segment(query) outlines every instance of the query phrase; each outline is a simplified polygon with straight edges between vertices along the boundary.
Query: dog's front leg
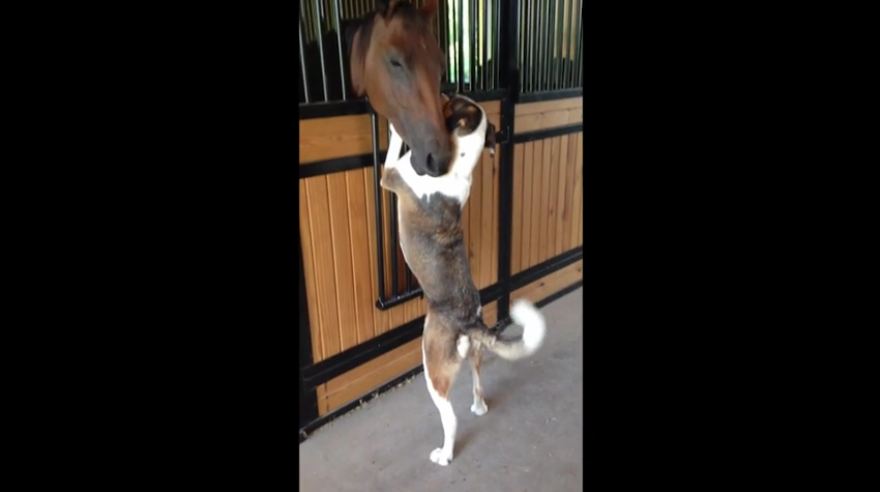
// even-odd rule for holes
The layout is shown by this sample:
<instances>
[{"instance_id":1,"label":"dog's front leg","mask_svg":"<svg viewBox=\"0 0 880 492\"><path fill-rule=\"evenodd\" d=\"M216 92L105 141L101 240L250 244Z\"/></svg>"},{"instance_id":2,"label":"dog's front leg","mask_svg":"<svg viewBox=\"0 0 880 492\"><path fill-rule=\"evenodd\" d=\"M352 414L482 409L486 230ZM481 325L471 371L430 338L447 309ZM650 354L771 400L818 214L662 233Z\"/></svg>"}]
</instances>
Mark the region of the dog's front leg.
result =
<instances>
[{"instance_id":1,"label":"dog's front leg","mask_svg":"<svg viewBox=\"0 0 880 492\"><path fill-rule=\"evenodd\" d=\"M401 137L396 131L393 125L389 122L389 127L390 139L384 164L386 168L395 167L400 158L400 154L403 142Z\"/></svg>"}]
</instances>

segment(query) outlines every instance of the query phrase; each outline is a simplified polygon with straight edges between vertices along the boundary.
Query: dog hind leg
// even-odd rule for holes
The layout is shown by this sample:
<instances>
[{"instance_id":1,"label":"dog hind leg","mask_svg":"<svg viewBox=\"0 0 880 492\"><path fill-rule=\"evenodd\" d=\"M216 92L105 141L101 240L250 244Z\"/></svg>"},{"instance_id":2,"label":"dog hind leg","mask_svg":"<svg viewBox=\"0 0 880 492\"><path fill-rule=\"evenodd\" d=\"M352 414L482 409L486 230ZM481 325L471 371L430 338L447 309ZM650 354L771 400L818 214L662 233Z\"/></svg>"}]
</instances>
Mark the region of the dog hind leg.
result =
<instances>
[{"instance_id":1,"label":"dog hind leg","mask_svg":"<svg viewBox=\"0 0 880 492\"><path fill-rule=\"evenodd\" d=\"M453 458L457 420L449 396L453 380L461 362L448 360L438 364L426 365L426 380L429 393L440 414L444 435L443 447L434 449L430 454L430 461L446 467Z\"/></svg>"},{"instance_id":2,"label":"dog hind leg","mask_svg":"<svg viewBox=\"0 0 880 492\"><path fill-rule=\"evenodd\" d=\"M473 385L473 403L470 409L475 415L482 416L488 411L488 408L483 397L482 388L479 374L481 359L481 351L479 346L475 346L469 358L472 371Z\"/></svg>"}]
</instances>

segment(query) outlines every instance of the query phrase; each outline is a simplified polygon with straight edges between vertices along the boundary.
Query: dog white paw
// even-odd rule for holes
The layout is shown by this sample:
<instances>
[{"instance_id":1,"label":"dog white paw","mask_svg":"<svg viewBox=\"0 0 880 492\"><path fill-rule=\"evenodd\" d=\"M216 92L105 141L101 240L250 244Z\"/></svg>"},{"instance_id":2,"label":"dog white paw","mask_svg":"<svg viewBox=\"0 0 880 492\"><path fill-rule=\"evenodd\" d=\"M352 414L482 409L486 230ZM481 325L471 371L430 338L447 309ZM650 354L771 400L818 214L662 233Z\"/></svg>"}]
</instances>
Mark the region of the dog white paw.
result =
<instances>
[{"instance_id":1,"label":"dog white paw","mask_svg":"<svg viewBox=\"0 0 880 492\"><path fill-rule=\"evenodd\" d=\"M430 460L435 463L441 466L447 466L452 459L451 454L447 455L442 448L435 448L430 454Z\"/></svg>"},{"instance_id":2,"label":"dog white paw","mask_svg":"<svg viewBox=\"0 0 880 492\"><path fill-rule=\"evenodd\" d=\"M470 408L471 412L478 416L484 415L489 410L485 402L481 400L481 401L473 403Z\"/></svg>"}]
</instances>

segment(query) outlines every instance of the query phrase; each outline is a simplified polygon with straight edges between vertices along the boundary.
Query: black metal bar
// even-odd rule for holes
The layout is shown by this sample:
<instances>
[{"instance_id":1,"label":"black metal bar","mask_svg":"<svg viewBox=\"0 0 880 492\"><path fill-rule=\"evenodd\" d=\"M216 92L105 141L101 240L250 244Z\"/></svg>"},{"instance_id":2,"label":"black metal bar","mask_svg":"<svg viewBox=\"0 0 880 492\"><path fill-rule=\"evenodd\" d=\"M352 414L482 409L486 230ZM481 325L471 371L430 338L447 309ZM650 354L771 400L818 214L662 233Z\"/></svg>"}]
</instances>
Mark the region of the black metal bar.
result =
<instances>
[{"instance_id":1,"label":"black metal bar","mask_svg":"<svg viewBox=\"0 0 880 492\"><path fill-rule=\"evenodd\" d=\"M583 286L583 278L549 296L533 304L537 307L540 308L549 304L574 291Z\"/></svg>"},{"instance_id":2,"label":"black metal bar","mask_svg":"<svg viewBox=\"0 0 880 492\"><path fill-rule=\"evenodd\" d=\"M583 36L582 25L579 30L578 37L578 57L577 66L578 70L577 85L582 87L583 81L583 46L582 48L583 40Z\"/></svg>"},{"instance_id":3,"label":"black metal bar","mask_svg":"<svg viewBox=\"0 0 880 492\"><path fill-rule=\"evenodd\" d=\"M503 288L502 297L498 304L498 319L508 318L510 293L513 289L509 283L510 278L511 232L513 188L513 143L515 107L514 96L520 93L516 50L511 48L516 46L519 34L517 28L518 0L512 0L506 3L505 22L501 25L499 34L504 46L508 47L505 58L501 60L503 78L502 83L509 91L510 96L502 100L501 109L501 122L502 130L507 137L501 145L500 154L501 160L499 168L499 224L498 281Z\"/></svg>"},{"instance_id":4,"label":"black metal bar","mask_svg":"<svg viewBox=\"0 0 880 492\"><path fill-rule=\"evenodd\" d=\"M582 0L578 0L578 8L576 14L577 21L576 38L576 43L575 47L576 49L575 64L573 68L573 76L574 74L573 86L580 86L580 78L579 76L580 68L582 36L582 12L583 4Z\"/></svg>"},{"instance_id":5,"label":"black metal bar","mask_svg":"<svg viewBox=\"0 0 880 492\"><path fill-rule=\"evenodd\" d=\"M300 231L297 226L295 236L299 285L298 305L299 315L299 344L300 348L298 365L299 373L299 388L300 420L299 424L301 427L306 423L315 419L318 415L316 394L314 389L305 385L303 370L313 364L311 341L310 324L308 314L308 303L306 292L304 270Z\"/></svg>"},{"instance_id":6,"label":"black metal bar","mask_svg":"<svg viewBox=\"0 0 880 492\"><path fill-rule=\"evenodd\" d=\"M502 86L501 79L501 67L502 63L501 61L500 42L496 42L493 47L494 49L494 55L495 62L493 65L494 69L493 71L496 75L494 88L498 88ZM498 26L497 30L500 34L502 28L500 24L501 14L501 7L500 2L496 0L495 5L496 26ZM503 84L504 88L508 88L508 84Z\"/></svg>"},{"instance_id":7,"label":"black metal bar","mask_svg":"<svg viewBox=\"0 0 880 492\"><path fill-rule=\"evenodd\" d=\"M573 16L575 11L574 6L575 0L568 0L568 14L567 29L568 33L566 37L566 43L565 70L563 74L563 78L564 88L572 87L570 80L570 73L572 73L574 41L574 20Z\"/></svg>"},{"instance_id":8,"label":"black metal bar","mask_svg":"<svg viewBox=\"0 0 880 492\"><path fill-rule=\"evenodd\" d=\"M423 316L362 343L304 369L304 381L308 389L320 384L387 352L417 337L424 319ZM504 308L502 313L505 298L509 298L509 293L583 258L583 247L578 247L518 273L511 278L509 284L505 286L502 281L480 291L481 303L486 304L499 298L498 313L498 320L508 317L508 309Z\"/></svg>"},{"instance_id":9,"label":"black metal bar","mask_svg":"<svg viewBox=\"0 0 880 492\"><path fill-rule=\"evenodd\" d=\"M375 211L377 250L377 268L378 290L380 297L384 295L385 290L384 275L384 230L382 220L382 194L380 184L381 178L379 154L379 139L378 116L375 112L371 112L371 121L373 140L373 162Z\"/></svg>"},{"instance_id":10,"label":"black metal bar","mask_svg":"<svg viewBox=\"0 0 880 492\"><path fill-rule=\"evenodd\" d=\"M580 97L584 94L582 88L576 88L572 89L564 89L556 91L548 91L536 92L528 94L524 94L519 97L518 102L535 102L576 97Z\"/></svg>"},{"instance_id":11,"label":"black metal bar","mask_svg":"<svg viewBox=\"0 0 880 492\"><path fill-rule=\"evenodd\" d=\"M394 296L400 294L398 287L398 278L399 274L397 250L399 243L397 216L397 202L395 193L390 193L389 218L390 236L391 244L389 245L391 249L390 253L391 269L391 294Z\"/></svg>"},{"instance_id":12,"label":"black metal bar","mask_svg":"<svg viewBox=\"0 0 880 492\"><path fill-rule=\"evenodd\" d=\"M371 154L363 154L361 155L330 159L307 164L301 164L298 168L298 178L300 179L363 168L373 166L373 158ZM381 151L379 155L380 162L385 160L386 151Z\"/></svg>"},{"instance_id":13,"label":"black metal bar","mask_svg":"<svg viewBox=\"0 0 880 492\"><path fill-rule=\"evenodd\" d=\"M544 139L583 131L583 122L575 124L552 128L548 129L544 129L532 132L518 134L514 135L513 140L514 143L522 143Z\"/></svg>"},{"instance_id":14,"label":"black metal bar","mask_svg":"<svg viewBox=\"0 0 880 492\"><path fill-rule=\"evenodd\" d=\"M346 76L344 66L344 60L341 37L340 17L339 13L340 5L340 0L334 0L334 14L335 19L338 48L340 71L340 82L343 100L347 100L347 96L345 84Z\"/></svg>"},{"instance_id":15,"label":"black metal bar","mask_svg":"<svg viewBox=\"0 0 880 492\"><path fill-rule=\"evenodd\" d=\"M300 427L300 444L304 441L313 431L371 400L404 382L420 374L423 370L423 364L419 365L377 388L368 394L345 405ZM571 292L582 286L584 281L580 280L543 299L534 302L536 307L543 307ZM511 323L510 317L503 318L499 316L498 320L491 330L499 333L503 327Z\"/></svg>"},{"instance_id":16,"label":"black metal bar","mask_svg":"<svg viewBox=\"0 0 880 492\"><path fill-rule=\"evenodd\" d=\"M306 65L304 51L304 42L302 30L302 19L300 19L299 26L299 43L300 59L301 71L303 79L303 83L305 98L306 103L310 102L310 96L308 84L307 70Z\"/></svg>"},{"instance_id":17,"label":"black metal bar","mask_svg":"<svg viewBox=\"0 0 880 492\"><path fill-rule=\"evenodd\" d=\"M381 310L385 310L408 301L414 298L423 296L423 292L420 287L398 295L393 294L389 297L385 298L386 297L381 298L376 301L376 307Z\"/></svg>"},{"instance_id":18,"label":"black metal bar","mask_svg":"<svg viewBox=\"0 0 880 492\"><path fill-rule=\"evenodd\" d=\"M423 366L420 363L417 367L386 383L381 386L367 395L351 402L330 413L318 418L304 426L301 426L299 432L299 443L303 442L308 438L308 434L365 403L369 402L390 389L395 387L405 381L420 374L423 370Z\"/></svg>"},{"instance_id":19,"label":"black metal bar","mask_svg":"<svg viewBox=\"0 0 880 492\"><path fill-rule=\"evenodd\" d=\"M304 383L306 388L312 388L380 356L416 338L421 334L424 322L424 315L394 329L353 347L304 369Z\"/></svg>"},{"instance_id":20,"label":"black metal bar","mask_svg":"<svg viewBox=\"0 0 880 492\"><path fill-rule=\"evenodd\" d=\"M458 14L457 31L457 50L458 57L456 74L457 72L458 92L464 92L464 65L465 61L463 48L464 44L463 19L463 0L459 0L456 9L456 13Z\"/></svg>"},{"instance_id":21,"label":"black metal bar","mask_svg":"<svg viewBox=\"0 0 880 492\"><path fill-rule=\"evenodd\" d=\"M565 14L564 10L565 4L565 0L556 0L556 25L554 37L554 83L553 88L557 90L561 88L561 70L564 66L562 63L562 42L564 34L563 30L563 26Z\"/></svg>"},{"instance_id":22,"label":"black metal bar","mask_svg":"<svg viewBox=\"0 0 880 492\"><path fill-rule=\"evenodd\" d=\"M478 29L474 24L478 22L477 9L476 4L477 0L469 0L470 12L470 16L468 20L468 32L470 40L469 63L470 70L469 79L470 92L477 90L476 77L477 48L478 36Z\"/></svg>"},{"instance_id":23,"label":"black metal bar","mask_svg":"<svg viewBox=\"0 0 880 492\"><path fill-rule=\"evenodd\" d=\"M322 83L324 94L324 100L328 101L329 99L325 65L322 35L320 27L320 22L318 6L318 0L314 0L313 4L314 6L315 25L317 30L316 35L319 48L320 60L322 79Z\"/></svg>"},{"instance_id":24,"label":"black metal bar","mask_svg":"<svg viewBox=\"0 0 880 492\"><path fill-rule=\"evenodd\" d=\"M534 18L535 14L534 9L534 4L535 0L528 0L528 6L529 10L528 17L528 27L527 31L528 49L528 63L526 67L519 67L523 70L526 71L528 83L525 89L528 93L534 91L534 80L536 71L534 67L534 38L535 22Z\"/></svg>"},{"instance_id":25,"label":"black metal bar","mask_svg":"<svg viewBox=\"0 0 880 492\"><path fill-rule=\"evenodd\" d=\"M347 115L365 114L369 114L369 105L365 99L329 102L315 102L307 104L299 104L299 120L307 119Z\"/></svg>"},{"instance_id":26,"label":"black metal bar","mask_svg":"<svg viewBox=\"0 0 880 492\"><path fill-rule=\"evenodd\" d=\"M547 260L526 270L520 272L512 276L510 280L511 290L515 290L579 260L583 258L583 245L548 260Z\"/></svg>"},{"instance_id":27,"label":"black metal bar","mask_svg":"<svg viewBox=\"0 0 880 492\"><path fill-rule=\"evenodd\" d=\"M480 3L482 14L482 46L481 69L481 78L482 90L487 90L488 76L487 78L488 66L488 55L487 51L489 42L488 43L490 34L488 27L488 0L482 0Z\"/></svg>"}]
</instances>

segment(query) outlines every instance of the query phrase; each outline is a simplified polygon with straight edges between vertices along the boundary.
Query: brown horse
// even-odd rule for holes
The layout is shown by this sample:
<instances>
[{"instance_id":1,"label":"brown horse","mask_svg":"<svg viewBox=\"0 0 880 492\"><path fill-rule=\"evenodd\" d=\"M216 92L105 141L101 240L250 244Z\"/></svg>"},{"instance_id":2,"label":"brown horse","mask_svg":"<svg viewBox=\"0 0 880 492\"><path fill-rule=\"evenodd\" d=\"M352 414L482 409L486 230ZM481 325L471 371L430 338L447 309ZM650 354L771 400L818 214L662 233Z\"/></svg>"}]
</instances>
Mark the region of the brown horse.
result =
<instances>
[{"instance_id":1,"label":"brown horse","mask_svg":"<svg viewBox=\"0 0 880 492\"><path fill-rule=\"evenodd\" d=\"M445 69L445 58L432 31L433 21L438 2L432 0L419 9L406 1L378 2L378 9L367 17L349 33L351 50L350 71L353 91L359 96L366 95L374 110L393 124L396 131L412 149L412 166L419 175L441 176L447 173L451 158L450 137L445 125L440 87L441 77Z\"/></svg>"}]
</instances>

